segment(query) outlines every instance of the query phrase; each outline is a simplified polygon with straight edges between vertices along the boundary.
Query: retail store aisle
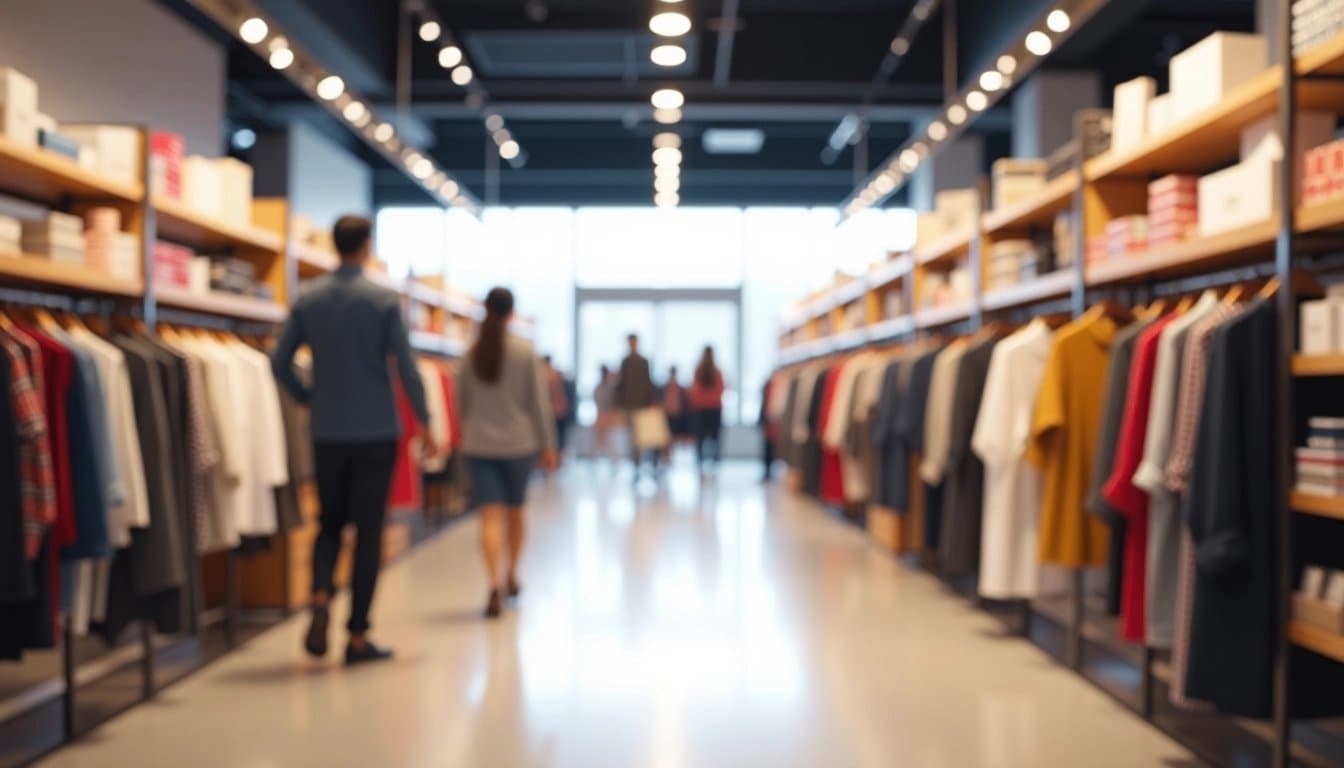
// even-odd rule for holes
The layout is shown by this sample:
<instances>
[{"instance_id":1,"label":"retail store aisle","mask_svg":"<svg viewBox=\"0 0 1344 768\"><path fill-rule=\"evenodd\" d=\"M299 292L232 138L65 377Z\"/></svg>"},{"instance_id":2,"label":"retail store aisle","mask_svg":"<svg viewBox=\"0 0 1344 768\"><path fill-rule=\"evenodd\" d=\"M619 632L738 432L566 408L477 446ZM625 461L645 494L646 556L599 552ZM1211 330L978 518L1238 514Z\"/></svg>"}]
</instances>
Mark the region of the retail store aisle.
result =
<instances>
[{"instance_id":1,"label":"retail store aisle","mask_svg":"<svg viewBox=\"0 0 1344 768\"><path fill-rule=\"evenodd\" d=\"M485 768L564 766L595 768L755 766L965 768L971 766L1149 766L1194 763L1181 748L1021 640L996 638L997 624L927 576L907 569L870 546L862 533L755 481L754 468L742 466L704 487L689 471L673 474L663 491L635 495L628 478L580 465L540 493L521 607L495 625L476 619L484 596L471 524L460 525L389 570L375 612L376 634L400 653L390 665L351 670L308 662L299 651L302 622L293 620L54 757L48 766L407 766Z\"/></svg>"}]
</instances>

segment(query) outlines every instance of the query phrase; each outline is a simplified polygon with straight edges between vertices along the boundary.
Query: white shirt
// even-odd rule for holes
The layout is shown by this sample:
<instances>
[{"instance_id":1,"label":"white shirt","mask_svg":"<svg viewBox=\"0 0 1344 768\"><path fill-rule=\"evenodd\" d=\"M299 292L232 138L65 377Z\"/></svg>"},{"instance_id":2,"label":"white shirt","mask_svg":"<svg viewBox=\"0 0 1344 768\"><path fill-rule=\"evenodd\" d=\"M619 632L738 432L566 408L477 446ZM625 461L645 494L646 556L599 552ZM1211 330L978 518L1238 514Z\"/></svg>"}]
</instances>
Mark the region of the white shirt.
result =
<instances>
[{"instance_id":1,"label":"white shirt","mask_svg":"<svg viewBox=\"0 0 1344 768\"><path fill-rule=\"evenodd\" d=\"M972 448L985 464L979 593L990 599L1030 598L1039 594L1041 570L1038 559L1038 524L1042 492L1042 474L1025 458L1033 412L1053 338L1048 326L1037 320L1002 341L993 350L980 408L972 438Z\"/></svg>"},{"instance_id":2,"label":"white shirt","mask_svg":"<svg viewBox=\"0 0 1344 768\"><path fill-rule=\"evenodd\" d=\"M921 479L931 485L942 483L950 456L950 429L958 366L969 345L963 338L949 344L937 357L934 363L925 415L924 453L920 468Z\"/></svg>"}]
</instances>

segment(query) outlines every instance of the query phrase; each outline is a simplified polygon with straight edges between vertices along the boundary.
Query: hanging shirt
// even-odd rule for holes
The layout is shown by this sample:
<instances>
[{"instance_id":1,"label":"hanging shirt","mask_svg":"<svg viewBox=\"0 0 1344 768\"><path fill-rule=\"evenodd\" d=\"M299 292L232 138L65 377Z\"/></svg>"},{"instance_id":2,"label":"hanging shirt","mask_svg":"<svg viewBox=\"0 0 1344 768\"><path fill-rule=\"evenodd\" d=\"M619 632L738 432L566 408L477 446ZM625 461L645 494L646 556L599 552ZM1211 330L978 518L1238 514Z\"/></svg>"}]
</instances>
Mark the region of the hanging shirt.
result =
<instances>
[{"instance_id":1,"label":"hanging shirt","mask_svg":"<svg viewBox=\"0 0 1344 768\"><path fill-rule=\"evenodd\" d=\"M24 536L23 550L28 560L36 558L45 532L55 522L57 511L55 474L51 461L50 435L47 417L41 393L35 383L25 354L13 340L0 334L0 348L8 357L7 383L9 412L17 443L16 454L19 460L18 486L21 500Z\"/></svg>"},{"instance_id":2,"label":"hanging shirt","mask_svg":"<svg viewBox=\"0 0 1344 768\"><path fill-rule=\"evenodd\" d=\"M1034 598L1039 592L1041 568L1037 560L1041 489L1041 472L1025 459L1034 407L1051 346L1051 333L1046 323L1036 320L998 344L993 351L971 445L985 465L978 594L991 599Z\"/></svg>"},{"instance_id":3,"label":"hanging shirt","mask_svg":"<svg viewBox=\"0 0 1344 768\"><path fill-rule=\"evenodd\" d=\"M1104 392L1104 380L1111 343L1117 329L1116 323L1097 307L1055 333L1034 411L1027 456L1043 473L1039 558L1045 563L1073 569L1104 564L1108 543L1105 525L1084 512L1083 503L1090 483Z\"/></svg>"},{"instance_id":4,"label":"hanging shirt","mask_svg":"<svg viewBox=\"0 0 1344 768\"><path fill-rule=\"evenodd\" d=\"M956 339L939 353L933 369L924 421L924 448L920 474L925 483L932 485L941 484L945 474L950 446L950 429L958 366L969 345L965 339Z\"/></svg>"},{"instance_id":5,"label":"hanging shirt","mask_svg":"<svg viewBox=\"0 0 1344 768\"><path fill-rule=\"evenodd\" d=\"M990 337L972 343L960 360L955 378L956 382L952 403L946 478L939 543L940 565L948 575L972 574L979 563L984 466L971 447L975 423L979 412L989 366L998 338Z\"/></svg>"}]
</instances>

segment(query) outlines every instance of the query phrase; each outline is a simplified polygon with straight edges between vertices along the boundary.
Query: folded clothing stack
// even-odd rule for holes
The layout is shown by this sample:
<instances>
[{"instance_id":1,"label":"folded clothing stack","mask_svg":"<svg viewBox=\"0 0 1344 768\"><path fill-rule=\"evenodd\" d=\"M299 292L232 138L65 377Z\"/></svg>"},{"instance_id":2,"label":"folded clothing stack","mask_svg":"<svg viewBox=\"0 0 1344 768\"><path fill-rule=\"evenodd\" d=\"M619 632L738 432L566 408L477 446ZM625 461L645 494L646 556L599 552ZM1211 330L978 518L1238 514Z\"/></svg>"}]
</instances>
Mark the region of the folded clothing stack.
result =
<instances>
[{"instance_id":1,"label":"folded clothing stack","mask_svg":"<svg viewBox=\"0 0 1344 768\"><path fill-rule=\"evenodd\" d=\"M252 263L241 259L224 257L212 258L210 280L210 290L247 295L255 295L257 286L256 269Z\"/></svg>"},{"instance_id":2,"label":"folded clothing stack","mask_svg":"<svg viewBox=\"0 0 1344 768\"><path fill-rule=\"evenodd\" d=\"M20 220L6 216L0 216L0 255L14 256L20 254L22 250L21 244L22 238L22 226Z\"/></svg>"},{"instance_id":3,"label":"folded clothing stack","mask_svg":"<svg viewBox=\"0 0 1344 768\"><path fill-rule=\"evenodd\" d=\"M1303 156L1302 201L1304 205L1324 203L1344 196L1344 140L1336 140L1306 151Z\"/></svg>"},{"instance_id":4,"label":"folded clothing stack","mask_svg":"<svg viewBox=\"0 0 1344 768\"><path fill-rule=\"evenodd\" d=\"M1184 175L1169 175L1148 184L1148 247L1159 247L1182 242L1198 236L1199 209L1198 200L1199 177Z\"/></svg>"},{"instance_id":5,"label":"folded clothing stack","mask_svg":"<svg viewBox=\"0 0 1344 768\"><path fill-rule=\"evenodd\" d=\"M1330 496L1344 496L1344 418L1313 417L1309 421L1308 446L1295 449L1296 469L1296 487L1299 492Z\"/></svg>"},{"instance_id":6,"label":"folded clothing stack","mask_svg":"<svg viewBox=\"0 0 1344 768\"><path fill-rule=\"evenodd\" d=\"M139 236L121 231L121 211L111 207L96 207L86 211L84 218L85 225L86 263L93 270L125 279L134 279L138 272L140 240Z\"/></svg>"},{"instance_id":7,"label":"folded clothing stack","mask_svg":"<svg viewBox=\"0 0 1344 768\"><path fill-rule=\"evenodd\" d=\"M1293 55L1299 56L1318 45L1327 41L1344 29L1344 0L1299 0L1292 5L1293 26L1292 37Z\"/></svg>"},{"instance_id":8,"label":"folded clothing stack","mask_svg":"<svg viewBox=\"0 0 1344 768\"><path fill-rule=\"evenodd\" d=\"M86 260L86 251L83 221L79 217L59 212L49 212L44 219L22 221L21 247L22 251L31 255L44 257L53 261L69 264L84 265Z\"/></svg>"}]
</instances>

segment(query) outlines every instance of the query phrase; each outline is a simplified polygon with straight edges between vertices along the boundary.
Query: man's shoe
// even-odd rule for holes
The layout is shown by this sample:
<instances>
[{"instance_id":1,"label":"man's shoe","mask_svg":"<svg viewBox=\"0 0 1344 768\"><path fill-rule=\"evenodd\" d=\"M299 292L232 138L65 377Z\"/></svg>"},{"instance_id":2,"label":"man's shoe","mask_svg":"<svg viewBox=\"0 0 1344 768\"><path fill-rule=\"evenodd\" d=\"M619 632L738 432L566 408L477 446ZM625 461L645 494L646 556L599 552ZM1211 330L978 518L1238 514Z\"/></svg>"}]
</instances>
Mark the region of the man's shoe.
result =
<instances>
[{"instance_id":1,"label":"man's shoe","mask_svg":"<svg viewBox=\"0 0 1344 768\"><path fill-rule=\"evenodd\" d=\"M304 643L305 650L313 657L320 658L327 654L328 648L329 606L314 606L311 610L310 625Z\"/></svg>"},{"instance_id":2,"label":"man's shoe","mask_svg":"<svg viewBox=\"0 0 1344 768\"><path fill-rule=\"evenodd\" d=\"M348 645L345 652L345 665L350 666L364 663L388 660L392 658L393 652L389 649L377 646L371 642L366 642L363 646L359 647Z\"/></svg>"}]
</instances>

